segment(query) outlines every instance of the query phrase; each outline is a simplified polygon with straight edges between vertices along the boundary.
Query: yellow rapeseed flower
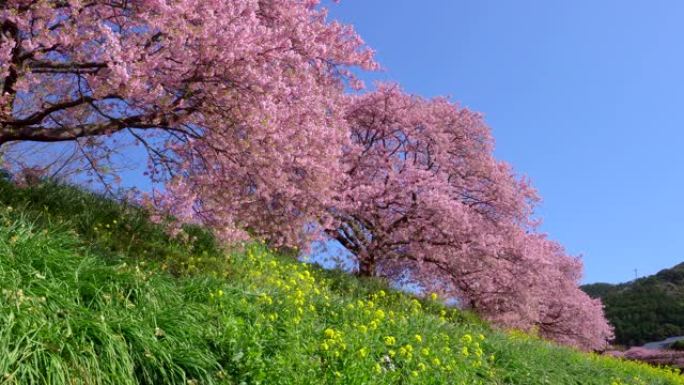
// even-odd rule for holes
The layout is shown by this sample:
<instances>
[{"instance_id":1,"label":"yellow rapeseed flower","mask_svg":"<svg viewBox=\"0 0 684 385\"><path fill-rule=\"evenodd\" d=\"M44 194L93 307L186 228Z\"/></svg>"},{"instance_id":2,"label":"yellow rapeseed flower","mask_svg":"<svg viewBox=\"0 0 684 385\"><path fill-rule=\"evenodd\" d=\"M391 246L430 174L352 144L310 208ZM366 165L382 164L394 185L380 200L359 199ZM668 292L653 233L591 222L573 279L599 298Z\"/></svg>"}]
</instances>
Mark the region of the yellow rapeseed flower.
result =
<instances>
[{"instance_id":1,"label":"yellow rapeseed flower","mask_svg":"<svg viewBox=\"0 0 684 385\"><path fill-rule=\"evenodd\" d=\"M384 343L388 346L391 346L395 344L396 342L396 338L392 336L385 336L383 339Z\"/></svg>"},{"instance_id":2,"label":"yellow rapeseed flower","mask_svg":"<svg viewBox=\"0 0 684 385\"><path fill-rule=\"evenodd\" d=\"M326 328L324 332L325 337L329 339L333 339L335 338L336 334L335 330L331 328Z\"/></svg>"},{"instance_id":3,"label":"yellow rapeseed flower","mask_svg":"<svg viewBox=\"0 0 684 385\"><path fill-rule=\"evenodd\" d=\"M422 306L418 300L414 299L412 299L410 303L412 304L410 305L416 309L418 309L422 308Z\"/></svg>"}]
</instances>

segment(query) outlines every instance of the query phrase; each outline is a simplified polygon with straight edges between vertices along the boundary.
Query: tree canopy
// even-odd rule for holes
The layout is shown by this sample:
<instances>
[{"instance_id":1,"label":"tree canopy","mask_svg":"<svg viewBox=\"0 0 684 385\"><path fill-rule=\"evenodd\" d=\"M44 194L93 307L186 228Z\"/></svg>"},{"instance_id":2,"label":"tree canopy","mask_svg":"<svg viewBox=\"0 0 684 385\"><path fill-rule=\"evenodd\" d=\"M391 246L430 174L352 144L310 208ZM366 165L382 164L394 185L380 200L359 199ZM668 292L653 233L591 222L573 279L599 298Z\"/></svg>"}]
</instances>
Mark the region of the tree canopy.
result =
<instances>
[{"instance_id":1,"label":"tree canopy","mask_svg":"<svg viewBox=\"0 0 684 385\"><path fill-rule=\"evenodd\" d=\"M342 244L356 258L361 275L376 275L411 281L430 291L442 292L460 299L463 305L476 309L489 319L504 325L525 329L535 329L543 336L570 344L600 349L612 332L603 318L600 301L592 300L577 288L581 274L581 261L567 255L561 246L535 231L537 223L531 215L538 196L526 179L515 177L510 166L493 158L493 141L489 130L479 114L463 109L443 98L429 100L406 94L394 85L381 85L376 91L352 98L347 110L352 145L346 148L343 155L345 178L334 205L330 209L336 220L337 228L327 230L328 235Z\"/></svg>"}]
</instances>

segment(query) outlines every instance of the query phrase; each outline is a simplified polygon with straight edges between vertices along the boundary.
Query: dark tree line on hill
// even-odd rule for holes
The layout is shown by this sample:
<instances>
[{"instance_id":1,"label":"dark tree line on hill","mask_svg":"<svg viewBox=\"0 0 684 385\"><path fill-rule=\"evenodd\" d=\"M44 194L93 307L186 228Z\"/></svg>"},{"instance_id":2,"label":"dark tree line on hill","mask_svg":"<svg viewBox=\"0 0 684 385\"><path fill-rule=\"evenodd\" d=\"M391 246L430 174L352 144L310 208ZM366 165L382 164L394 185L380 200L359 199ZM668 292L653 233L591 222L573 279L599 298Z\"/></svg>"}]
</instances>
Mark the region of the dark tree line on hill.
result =
<instances>
[{"instance_id":1,"label":"dark tree line on hill","mask_svg":"<svg viewBox=\"0 0 684 385\"><path fill-rule=\"evenodd\" d=\"M661 340L670 337L684 335L684 262L674 267L663 270L654 275L642 278L626 283L614 285L605 283L599 283L582 286L582 289L593 298L601 298L605 306L605 314L615 328L615 343L620 345L637 346L648 342Z\"/></svg>"}]
</instances>

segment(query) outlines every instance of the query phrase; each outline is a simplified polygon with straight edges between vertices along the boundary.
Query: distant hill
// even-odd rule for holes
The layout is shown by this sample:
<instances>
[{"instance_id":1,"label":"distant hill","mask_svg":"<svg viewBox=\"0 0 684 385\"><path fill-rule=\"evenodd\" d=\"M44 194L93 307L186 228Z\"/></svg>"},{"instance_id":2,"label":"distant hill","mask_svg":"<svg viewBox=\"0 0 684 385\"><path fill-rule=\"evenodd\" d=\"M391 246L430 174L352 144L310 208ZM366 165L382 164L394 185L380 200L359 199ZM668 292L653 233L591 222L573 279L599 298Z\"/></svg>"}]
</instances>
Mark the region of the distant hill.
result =
<instances>
[{"instance_id":1,"label":"distant hill","mask_svg":"<svg viewBox=\"0 0 684 385\"><path fill-rule=\"evenodd\" d=\"M674 336L684 336L684 262L671 268L663 270L654 275L621 284L596 283L583 286L582 289L593 298L601 298L604 302L607 319L615 326L616 344L631 346L637 346L648 342L661 340Z\"/></svg>"}]
</instances>

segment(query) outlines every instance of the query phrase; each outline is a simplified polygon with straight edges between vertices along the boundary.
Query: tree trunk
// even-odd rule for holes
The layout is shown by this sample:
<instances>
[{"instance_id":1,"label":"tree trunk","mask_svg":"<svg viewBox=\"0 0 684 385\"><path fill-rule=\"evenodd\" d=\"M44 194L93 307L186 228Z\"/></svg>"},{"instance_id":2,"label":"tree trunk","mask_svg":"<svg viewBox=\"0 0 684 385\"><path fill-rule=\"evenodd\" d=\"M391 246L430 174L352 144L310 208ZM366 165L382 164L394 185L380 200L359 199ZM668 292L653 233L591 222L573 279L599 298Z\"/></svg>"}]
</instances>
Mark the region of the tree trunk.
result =
<instances>
[{"instance_id":1,"label":"tree trunk","mask_svg":"<svg viewBox=\"0 0 684 385\"><path fill-rule=\"evenodd\" d=\"M369 277L375 276L375 261L373 257L367 257L359 259L358 266L358 276Z\"/></svg>"}]
</instances>

